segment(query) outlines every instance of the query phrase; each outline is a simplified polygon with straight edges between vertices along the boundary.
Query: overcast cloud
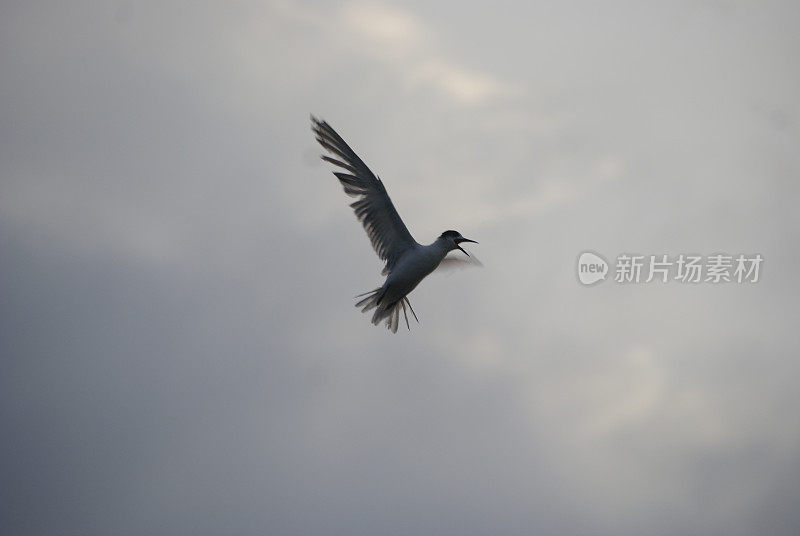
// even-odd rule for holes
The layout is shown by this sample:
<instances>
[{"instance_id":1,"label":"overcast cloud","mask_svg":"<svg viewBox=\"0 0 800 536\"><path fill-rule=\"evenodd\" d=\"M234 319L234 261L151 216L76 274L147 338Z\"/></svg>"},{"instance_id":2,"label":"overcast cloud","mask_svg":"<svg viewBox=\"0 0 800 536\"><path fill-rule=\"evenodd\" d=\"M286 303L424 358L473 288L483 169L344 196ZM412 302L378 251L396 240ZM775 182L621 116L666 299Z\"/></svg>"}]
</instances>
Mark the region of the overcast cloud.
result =
<instances>
[{"instance_id":1,"label":"overcast cloud","mask_svg":"<svg viewBox=\"0 0 800 536\"><path fill-rule=\"evenodd\" d=\"M800 10L796 2L717 1L652 3L410 2L4 2L0 8L0 427L0 528L4 534L193 534L493 535L800 534L800 416L798 318L800 126ZM310 112L329 121L382 179L414 237L426 244L451 227L481 243L471 248L486 266L428 278L410 297L422 323L394 336L354 308L352 296L378 286L381 267L310 131ZM578 284L575 258L588 248L614 259L619 254L760 253L765 260L757 284Z\"/></svg>"}]
</instances>

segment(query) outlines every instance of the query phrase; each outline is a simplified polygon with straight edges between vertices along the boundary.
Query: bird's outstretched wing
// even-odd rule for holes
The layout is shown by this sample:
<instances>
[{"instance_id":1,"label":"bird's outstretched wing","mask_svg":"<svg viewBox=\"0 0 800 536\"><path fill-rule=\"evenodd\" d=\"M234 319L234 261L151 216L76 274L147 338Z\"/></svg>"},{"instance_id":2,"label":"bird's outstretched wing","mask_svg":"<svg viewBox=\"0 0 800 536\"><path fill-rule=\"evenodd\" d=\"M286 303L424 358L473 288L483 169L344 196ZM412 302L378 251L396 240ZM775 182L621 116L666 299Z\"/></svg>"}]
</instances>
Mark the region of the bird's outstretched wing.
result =
<instances>
[{"instance_id":1,"label":"bird's outstretched wing","mask_svg":"<svg viewBox=\"0 0 800 536\"><path fill-rule=\"evenodd\" d=\"M322 155L323 159L347 171L345 172L334 172L348 196L360 198L350 205L363 225L375 251L381 259L387 261L383 273L390 273L400 256L408 249L417 245L393 205L380 179L374 175L366 165L334 130L328 123L311 116L313 130L317 140L333 157Z\"/></svg>"},{"instance_id":2,"label":"bird's outstretched wing","mask_svg":"<svg viewBox=\"0 0 800 536\"><path fill-rule=\"evenodd\" d=\"M433 273L449 273L466 268L475 267L483 267L482 262L475 257L472 253L469 257L465 256L461 253L454 250L454 252L449 253L439 264Z\"/></svg>"}]
</instances>

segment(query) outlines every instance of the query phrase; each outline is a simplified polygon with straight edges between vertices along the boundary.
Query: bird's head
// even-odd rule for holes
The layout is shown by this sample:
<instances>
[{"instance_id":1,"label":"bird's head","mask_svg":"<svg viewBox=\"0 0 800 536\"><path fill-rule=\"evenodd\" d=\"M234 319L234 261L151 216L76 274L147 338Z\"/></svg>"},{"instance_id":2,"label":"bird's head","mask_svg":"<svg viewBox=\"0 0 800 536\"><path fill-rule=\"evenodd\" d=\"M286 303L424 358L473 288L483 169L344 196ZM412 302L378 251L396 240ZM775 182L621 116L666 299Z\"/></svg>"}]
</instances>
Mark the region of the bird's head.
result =
<instances>
[{"instance_id":1,"label":"bird's head","mask_svg":"<svg viewBox=\"0 0 800 536\"><path fill-rule=\"evenodd\" d=\"M459 244L463 242L477 243L476 241L469 239L463 237L459 232L452 230L447 230L440 235L439 240L444 242L448 249L448 250L458 249L468 256L470 255L466 251L461 248Z\"/></svg>"}]
</instances>

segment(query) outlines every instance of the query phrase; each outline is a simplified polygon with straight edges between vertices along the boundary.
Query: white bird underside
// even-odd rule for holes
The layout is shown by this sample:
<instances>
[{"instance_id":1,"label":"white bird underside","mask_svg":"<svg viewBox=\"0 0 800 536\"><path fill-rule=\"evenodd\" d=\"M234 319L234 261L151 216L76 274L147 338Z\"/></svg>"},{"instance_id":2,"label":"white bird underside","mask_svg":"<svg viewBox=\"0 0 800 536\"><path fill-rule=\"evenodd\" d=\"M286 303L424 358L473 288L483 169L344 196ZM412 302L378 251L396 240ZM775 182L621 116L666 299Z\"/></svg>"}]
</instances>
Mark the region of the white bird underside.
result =
<instances>
[{"instance_id":1,"label":"white bird underside","mask_svg":"<svg viewBox=\"0 0 800 536\"><path fill-rule=\"evenodd\" d=\"M386 262L382 274L387 276L383 286L355 297L364 297L355 304L364 312L375 309L371 322L376 325L384 321L392 333L397 331L401 310L409 329L406 304L418 322L407 296L422 280L440 265L449 251L460 248L459 242L475 242L464 238L457 231L446 231L431 245L420 245L411 235L393 205L382 183L328 123L312 116L312 128L317 140L332 156L322 155L323 159L346 171L334 171L347 194L358 199L350 205L361 222L378 256ZM450 264L457 264L457 260L453 259Z\"/></svg>"}]
</instances>

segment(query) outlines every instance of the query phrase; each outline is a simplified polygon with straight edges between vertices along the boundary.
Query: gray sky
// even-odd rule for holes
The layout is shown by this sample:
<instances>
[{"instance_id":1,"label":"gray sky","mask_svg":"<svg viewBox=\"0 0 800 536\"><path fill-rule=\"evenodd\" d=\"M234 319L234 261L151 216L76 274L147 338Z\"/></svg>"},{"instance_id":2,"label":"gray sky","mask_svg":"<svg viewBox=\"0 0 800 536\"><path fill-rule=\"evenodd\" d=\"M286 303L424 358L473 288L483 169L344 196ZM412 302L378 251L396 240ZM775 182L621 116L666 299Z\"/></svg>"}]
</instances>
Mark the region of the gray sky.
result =
<instances>
[{"instance_id":1,"label":"gray sky","mask_svg":"<svg viewBox=\"0 0 800 536\"><path fill-rule=\"evenodd\" d=\"M486 535L797 534L800 530L800 408L797 324L800 77L800 9L795 2L568 3L354 3L229 2L215 6L190 2L4 2L0 8L0 395L0 530L10 534L209 534ZM378 286L380 265L310 132L309 112L328 120L382 179L413 235L424 244L451 227L481 243L473 248L486 267L430 277L410 296L422 323L394 336L354 308L352 296ZM581 287L575 276L576 257L586 248L605 254L761 254L765 260L757 284L616 284Z\"/></svg>"}]
</instances>

